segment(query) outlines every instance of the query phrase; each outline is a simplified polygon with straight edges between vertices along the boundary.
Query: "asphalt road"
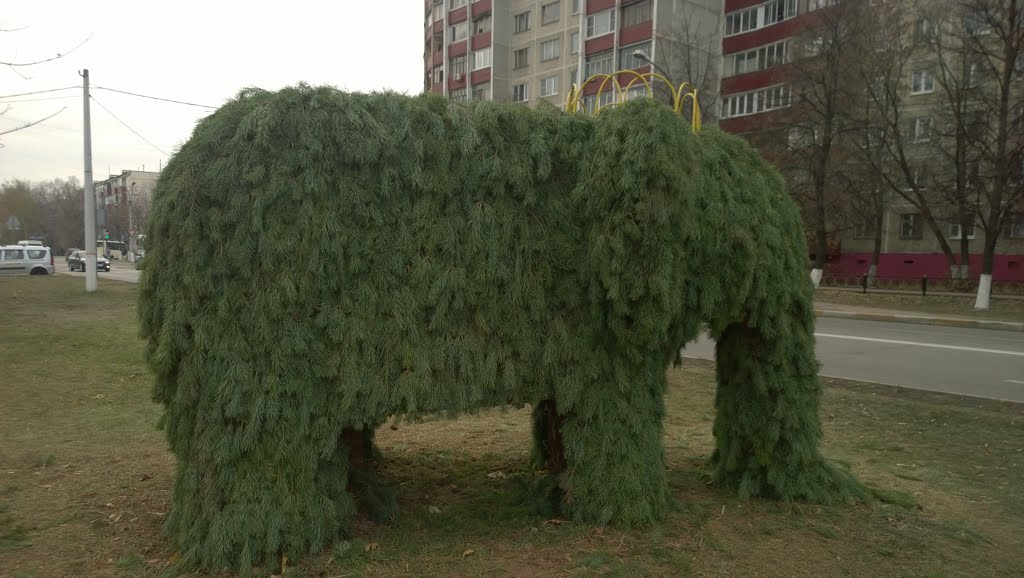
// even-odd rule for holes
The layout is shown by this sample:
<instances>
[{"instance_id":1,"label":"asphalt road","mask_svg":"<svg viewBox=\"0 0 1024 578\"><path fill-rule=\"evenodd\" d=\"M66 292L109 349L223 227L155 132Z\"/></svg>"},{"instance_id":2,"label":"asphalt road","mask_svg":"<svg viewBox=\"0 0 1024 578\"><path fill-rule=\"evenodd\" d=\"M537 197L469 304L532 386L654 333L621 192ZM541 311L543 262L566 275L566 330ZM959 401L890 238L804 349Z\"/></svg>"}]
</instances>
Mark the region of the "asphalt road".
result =
<instances>
[{"instance_id":1,"label":"asphalt road","mask_svg":"<svg viewBox=\"0 0 1024 578\"><path fill-rule=\"evenodd\" d=\"M99 280L110 279L127 282L138 283L140 271L136 270L133 263L112 261L110 272L98 271ZM85 274L81 272L72 272L68 270L67 264L58 259L55 262L55 269L57 274L64 274L83 278Z\"/></svg>"},{"instance_id":2,"label":"asphalt road","mask_svg":"<svg viewBox=\"0 0 1024 578\"><path fill-rule=\"evenodd\" d=\"M816 331L817 355L822 365L822 375L927 390L1018 402L1024 402L1024 332L1015 332L828 318L818 318ZM707 337L686 346L683 356L706 359L714 359L714 343Z\"/></svg>"},{"instance_id":3,"label":"asphalt road","mask_svg":"<svg viewBox=\"0 0 1024 578\"><path fill-rule=\"evenodd\" d=\"M1014 332L829 318L817 318L817 356L822 364L822 374L827 376L1024 403L1024 333ZM138 283L139 273L132 264L114 261L110 272L99 272L100 278ZM714 344L709 338L703 338L685 347L684 356L705 359L714 359ZM57 273L83 277L84 273L68 272L66 264L57 262Z\"/></svg>"}]
</instances>

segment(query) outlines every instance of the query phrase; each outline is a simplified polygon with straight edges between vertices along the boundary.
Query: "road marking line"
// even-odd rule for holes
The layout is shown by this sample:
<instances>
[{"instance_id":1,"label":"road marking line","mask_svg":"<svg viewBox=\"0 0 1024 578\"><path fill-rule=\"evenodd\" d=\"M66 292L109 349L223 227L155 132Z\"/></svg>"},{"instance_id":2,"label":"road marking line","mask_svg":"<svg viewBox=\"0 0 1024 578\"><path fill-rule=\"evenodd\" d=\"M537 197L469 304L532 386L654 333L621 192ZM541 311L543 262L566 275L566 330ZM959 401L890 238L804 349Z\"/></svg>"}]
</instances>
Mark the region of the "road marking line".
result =
<instances>
[{"instance_id":1,"label":"road marking line","mask_svg":"<svg viewBox=\"0 0 1024 578\"><path fill-rule=\"evenodd\" d=\"M818 337L855 340L883 343L924 347L986 353L1024 357L1024 352L1016 351L990 349L920 342L874 338L844 335L821 333L814 333Z\"/></svg>"},{"instance_id":2,"label":"road marking line","mask_svg":"<svg viewBox=\"0 0 1024 578\"><path fill-rule=\"evenodd\" d=\"M1024 381L1018 380L1009 379L1004 381L1008 382L1006 383L1011 383L1015 384L1024 385Z\"/></svg>"}]
</instances>

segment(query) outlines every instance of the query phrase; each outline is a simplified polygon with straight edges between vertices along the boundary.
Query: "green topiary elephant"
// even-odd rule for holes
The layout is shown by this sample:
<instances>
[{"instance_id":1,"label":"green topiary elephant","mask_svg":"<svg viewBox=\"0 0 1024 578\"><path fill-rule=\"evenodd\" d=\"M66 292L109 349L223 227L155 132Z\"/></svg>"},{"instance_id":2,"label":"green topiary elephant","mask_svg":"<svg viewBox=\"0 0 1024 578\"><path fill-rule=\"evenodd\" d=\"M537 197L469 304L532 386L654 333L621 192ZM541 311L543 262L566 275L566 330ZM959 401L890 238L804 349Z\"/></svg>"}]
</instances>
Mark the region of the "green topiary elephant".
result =
<instances>
[{"instance_id":1,"label":"green topiary elephant","mask_svg":"<svg viewBox=\"0 0 1024 578\"><path fill-rule=\"evenodd\" d=\"M536 460L545 464L562 492L562 511L578 522L630 526L655 522L669 510L662 441L666 369L682 347L706 328L718 343L715 480L743 495L832 503L866 495L861 484L829 465L818 452L820 388L814 352L812 294L799 215L780 178L745 142L712 129L696 134L666 106L644 99L609 109L593 118L489 102L458 105L432 96L366 95L300 86L276 92L247 91L203 121L166 167L155 190L140 297L141 324L166 434L179 463L167 529L191 566L245 568L276 556L318 551L344 534L358 506L354 494L374 493L372 432L392 414L464 413L492 406L535 406Z\"/></svg>"}]
</instances>

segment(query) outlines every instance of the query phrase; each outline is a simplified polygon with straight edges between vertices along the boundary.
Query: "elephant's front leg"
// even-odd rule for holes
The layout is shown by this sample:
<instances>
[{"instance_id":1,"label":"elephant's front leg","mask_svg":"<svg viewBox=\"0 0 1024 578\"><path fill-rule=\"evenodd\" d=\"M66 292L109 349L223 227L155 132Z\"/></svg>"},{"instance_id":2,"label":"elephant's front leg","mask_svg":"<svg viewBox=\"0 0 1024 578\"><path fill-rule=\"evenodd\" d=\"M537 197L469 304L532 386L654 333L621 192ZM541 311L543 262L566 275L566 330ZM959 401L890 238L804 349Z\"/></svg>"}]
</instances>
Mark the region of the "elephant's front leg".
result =
<instances>
[{"instance_id":1,"label":"elephant's front leg","mask_svg":"<svg viewBox=\"0 0 1024 578\"><path fill-rule=\"evenodd\" d=\"M613 358L607 361L608 371L571 404L572 410L561 416L561 437L564 447L565 468L559 481L564 493L562 509L572 520L596 524L611 524L627 527L650 523L663 517L670 505L664 464L663 431L665 377L663 360L654 355L651 361L641 366ZM560 401L559 407L571 405Z\"/></svg>"}]
</instances>

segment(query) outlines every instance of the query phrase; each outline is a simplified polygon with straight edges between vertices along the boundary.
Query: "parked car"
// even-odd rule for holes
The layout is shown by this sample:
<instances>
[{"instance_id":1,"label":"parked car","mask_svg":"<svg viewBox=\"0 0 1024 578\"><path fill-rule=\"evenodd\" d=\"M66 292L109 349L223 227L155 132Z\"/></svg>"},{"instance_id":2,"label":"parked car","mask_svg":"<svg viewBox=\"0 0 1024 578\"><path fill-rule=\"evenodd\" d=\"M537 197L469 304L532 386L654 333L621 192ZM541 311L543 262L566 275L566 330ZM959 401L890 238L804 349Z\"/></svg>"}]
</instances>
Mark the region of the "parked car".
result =
<instances>
[{"instance_id":1,"label":"parked car","mask_svg":"<svg viewBox=\"0 0 1024 578\"><path fill-rule=\"evenodd\" d=\"M86 263L87 253L83 250L78 250L71 255L68 259L68 267L70 271L77 271L86 272ZM97 271L110 271L110 262L104 256L96 255Z\"/></svg>"},{"instance_id":2,"label":"parked car","mask_svg":"<svg viewBox=\"0 0 1024 578\"><path fill-rule=\"evenodd\" d=\"M54 273L53 257L49 248L41 246L10 245L0 247L0 275L45 275Z\"/></svg>"}]
</instances>

